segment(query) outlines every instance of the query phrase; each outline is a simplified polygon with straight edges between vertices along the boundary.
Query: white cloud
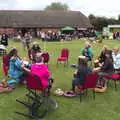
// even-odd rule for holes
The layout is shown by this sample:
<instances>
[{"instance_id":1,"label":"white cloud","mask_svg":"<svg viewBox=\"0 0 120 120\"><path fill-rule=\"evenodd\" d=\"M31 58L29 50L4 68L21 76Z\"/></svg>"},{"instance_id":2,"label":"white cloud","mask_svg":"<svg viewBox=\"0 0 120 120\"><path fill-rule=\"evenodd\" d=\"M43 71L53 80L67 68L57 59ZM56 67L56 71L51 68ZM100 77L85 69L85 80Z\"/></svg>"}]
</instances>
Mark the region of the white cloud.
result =
<instances>
[{"instance_id":1,"label":"white cloud","mask_svg":"<svg viewBox=\"0 0 120 120\"><path fill-rule=\"evenodd\" d=\"M21 9L26 10L31 10L29 9L38 10L43 10L47 4L48 5L52 3L50 2L60 2L67 3L71 10L80 11L86 15L89 15L91 13L97 15L109 17L117 17L120 12L119 5L120 1L118 0L111 0L113 1L109 0L0 0L0 9L10 9L14 10L12 9L23 10Z\"/></svg>"}]
</instances>

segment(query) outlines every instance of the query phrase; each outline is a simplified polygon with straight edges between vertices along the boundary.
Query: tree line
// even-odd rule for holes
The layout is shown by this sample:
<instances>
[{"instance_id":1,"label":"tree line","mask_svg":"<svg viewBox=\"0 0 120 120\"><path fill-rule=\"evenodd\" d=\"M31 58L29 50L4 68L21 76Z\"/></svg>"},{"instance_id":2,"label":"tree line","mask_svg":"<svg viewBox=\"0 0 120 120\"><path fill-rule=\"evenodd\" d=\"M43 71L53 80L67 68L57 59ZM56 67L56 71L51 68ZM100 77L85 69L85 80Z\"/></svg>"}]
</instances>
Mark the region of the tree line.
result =
<instances>
[{"instance_id":1,"label":"tree line","mask_svg":"<svg viewBox=\"0 0 120 120\"><path fill-rule=\"evenodd\" d=\"M94 27L96 30L101 31L102 31L103 27L108 27L106 26L111 25L120 24L120 16L119 14L118 19L112 18L102 17L96 16L92 14L91 13L88 17L90 21L90 22Z\"/></svg>"},{"instance_id":2,"label":"tree line","mask_svg":"<svg viewBox=\"0 0 120 120\"><path fill-rule=\"evenodd\" d=\"M93 26L95 29L95 30L102 31L103 27L107 27L109 25L120 24L120 16L119 14L118 19L112 18L103 17L92 15L94 14L90 14L88 17L90 21L90 22ZM70 10L68 5L65 3L58 2L54 2L50 4L51 5L46 6L44 10L56 10L54 11L61 10L66 11Z\"/></svg>"}]
</instances>

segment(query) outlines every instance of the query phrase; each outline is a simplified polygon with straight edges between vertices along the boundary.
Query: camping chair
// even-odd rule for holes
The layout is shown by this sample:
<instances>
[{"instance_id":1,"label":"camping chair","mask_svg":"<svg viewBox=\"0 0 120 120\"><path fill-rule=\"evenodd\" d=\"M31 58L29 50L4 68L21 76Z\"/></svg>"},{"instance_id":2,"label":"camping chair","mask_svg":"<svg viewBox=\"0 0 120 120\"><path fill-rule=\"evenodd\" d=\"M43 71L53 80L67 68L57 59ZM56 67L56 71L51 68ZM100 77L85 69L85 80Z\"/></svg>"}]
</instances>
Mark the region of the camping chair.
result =
<instances>
[{"instance_id":1,"label":"camping chair","mask_svg":"<svg viewBox=\"0 0 120 120\"><path fill-rule=\"evenodd\" d=\"M111 75L105 76L106 79L113 80L114 82L115 89L117 92L117 81L120 81L120 74L116 73L114 73Z\"/></svg>"},{"instance_id":2,"label":"camping chair","mask_svg":"<svg viewBox=\"0 0 120 120\"><path fill-rule=\"evenodd\" d=\"M26 101L22 101L18 99L16 101L22 104L28 108L29 112L28 114L17 112L15 113L31 118L43 118L46 114L52 110L56 109L57 108L57 104L55 100L53 100L50 96L51 89L52 87L53 79L50 79L49 81L49 85L45 88L43 88L39 77L37 75L30 73L29 72L26 78L27 82L27 88L29 92L27 95L26 93L26 95L28 99L27 103Z\"/></svg>"},{"instance_id":3,"label":"camping chair","mask_svg":"<svg viewBox=\"0 0 120 120\"><path fill-rule=\"evenodd\" d=\"M80 91L82 87L83 90L86 90L86 93L88 89L92 89L93 91L93 99L95 99L95 93L94 89L96 86L97 77L98 77L97 73L92 73L88 75L87 76L85 80L85 83L83 85L79 85L77 86ZM82 93L78 94L80 95L80 101L81 103L82 99L83 94Z\"/></svg>"},{"instance_id":4,"label":"camping chair","mask_svg":"<svg viewBox=\"0 0 120 120\"><path fill-rule=\"evenodd\" d=\"M64 67L67 63L68 65L69 52L70 51L66 48L64 48L61 50L61 54L60 57L57 58L57 64L58 66L58 62L64 62Z\"/></svg>"},{"instance_id":5,"label":"camping chair","mask_svg":"<svg viewBox=\"0 0 120 120\"><path fill-rule=\"evenodd\" d=\"M50 59L49 53L48 52L44 52L44 54L43 52L41 56L44 58L43 62L47 64L48 64L48 63Z\"/></svg>"}]
</instances>

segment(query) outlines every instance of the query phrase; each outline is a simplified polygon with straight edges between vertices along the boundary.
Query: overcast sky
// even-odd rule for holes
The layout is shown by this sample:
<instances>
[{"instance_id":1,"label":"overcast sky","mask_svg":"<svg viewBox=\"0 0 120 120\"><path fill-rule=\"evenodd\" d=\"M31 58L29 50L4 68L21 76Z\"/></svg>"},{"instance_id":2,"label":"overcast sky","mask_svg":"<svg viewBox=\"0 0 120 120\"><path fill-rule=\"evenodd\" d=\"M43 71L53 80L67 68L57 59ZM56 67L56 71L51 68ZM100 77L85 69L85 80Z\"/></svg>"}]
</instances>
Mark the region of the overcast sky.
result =
<instances>
[{"instance_id":1,"label":"overcast sky","mask_svg":"<svg viewBox=\"0 0 120 120\"><path fill-rule=\"evenodd\" d=\"M80 11L86 15L87 16L92 13L92 14L96 15L109 17L113 17L117 18L118 14L120 14L120 0L0 0L0 9L5 10L42 10L46 7L45 6L49 5L53 2L58 2L67 3L71 10Z\"/></svg>"}]
</instances>

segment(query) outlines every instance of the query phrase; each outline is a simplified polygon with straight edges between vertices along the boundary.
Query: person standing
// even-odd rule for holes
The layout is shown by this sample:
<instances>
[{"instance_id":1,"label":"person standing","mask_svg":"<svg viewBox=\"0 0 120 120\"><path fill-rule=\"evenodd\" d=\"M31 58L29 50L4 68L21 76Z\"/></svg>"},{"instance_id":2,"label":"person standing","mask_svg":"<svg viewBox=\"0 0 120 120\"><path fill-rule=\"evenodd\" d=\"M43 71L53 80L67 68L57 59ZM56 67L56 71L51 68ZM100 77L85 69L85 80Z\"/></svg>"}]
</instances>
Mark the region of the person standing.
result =
<instances>
[{"instance_id":1,"label":"person standing","mask_svg":"<svg viewBox=\"0 0 120 120\"><path fill-rule=\"evenodd\" d=\"M8 35L4 34L2 34L1 40L1 44L7 47L8 45Z\"/></svg>"},{"instance_id":2,"label":"person standing","mask_svg":"<svg viewBox=\"0 0 120 120\"><path fill-rule=\"evenodd\" d=\"M32 37L30 34L31 33L26 33L24 37L26 47L28 48L26 49L29 49Z\"/></svg>"}]
</instances>

